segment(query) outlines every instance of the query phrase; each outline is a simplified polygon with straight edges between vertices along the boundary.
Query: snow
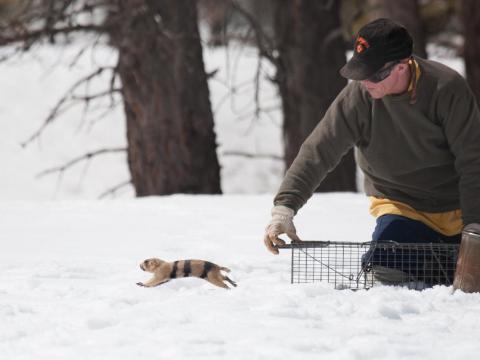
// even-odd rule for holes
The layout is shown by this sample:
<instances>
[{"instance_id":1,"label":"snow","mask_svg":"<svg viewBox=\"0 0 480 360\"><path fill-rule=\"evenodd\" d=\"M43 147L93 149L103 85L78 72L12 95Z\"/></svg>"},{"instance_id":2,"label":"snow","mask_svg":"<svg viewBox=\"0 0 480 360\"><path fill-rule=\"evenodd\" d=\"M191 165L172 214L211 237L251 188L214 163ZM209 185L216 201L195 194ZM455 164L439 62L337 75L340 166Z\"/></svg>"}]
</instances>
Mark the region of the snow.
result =
<instances>
[{"instance_id":1,"label":"snow","mask_svg":"<svg viewBox=\"0 0 480 360\"><path fill-rule=\"evenodd\" d=\"M478 294L452 293L452 288L439 286L422 292L393 287L380 287L365 291L336 290L326 284L290 284L290 259L288 249L276 257L264 249L261 237L268 218L271 197L267 195L177 196L107 201L0 203L0 226L2 237L2 250L0 257L0 352L2 359L131 359L135 358L256 359L385 359L472 359L478 356L478 315L480 303ZM356 194L316 195L299 214L296 223L303 238L339 239L368 239L374 222L366 212L368 204L364 196ZM141 288L134 284L150 277L139 268L140 261L153 256L170 261L191 258L206 259L230 268L238 287L228 292L199 279L178 279L155 288ZM333 209L341 209L342 216L321 217ZM342 219L347 219L349 226L345 227Z\"/></svg>"},{"instance_id":2,"label":"snow","mask_svg":"<svg viewBox=\"0 0 480 360\"><path fill-rule=\"evenodd\" d=\"M222 101L228 89L221 82L242 82L254 73L256 59L248 51L240 57L231 50L230 73L226 71L224 53L206 49L206 63L209 70L221 67L216 80L210 82L222 167L222 185L227 196L192 196L180 195L135 199L131 188L124 189L112 199L97 200L99 193L129 178L124 155L110 155L70 169L60 180L56 175L35 179L35 174L96 148L125 146L125 132L121 107L101 121L91 122L96 116L81 121L81 108L73 109L48 128L39 140L24 150L19 146L41 123L55 102L78 77L91 71L93 54L83 56L77 69L66 66L79 48L47 48L39 49L36 57L0 66L0 162L3 168L0 181L0 360L103 359L167 358L222 359L476 359L480 351L478 317L480 310L480 295L452 291L451 287L440 286L421 291L382 286L366 291L335 290L328 284L290 284L290 255L287 249L274 257L264 248L262 236L269 217L273 193L278 186L283 169L282 164L274 160L259 160L223 155L226 150L281 155L279 115L275 111L256 120L242 116L252 111L251 88L246 87L234 100ZM299 236L306 240L369 241L375 220L368 214L368 201L363 194L332 193L314 196L295 218ZM149 257L159 257L168 261L192 258L205 259L230 268L238 287L228 292L199 279L178 279L156 288L141 288L134 284L150 277L139 268L140 262ZM270 83L264 81L261 102L275 108L278 104ZM98 48L94 63L111 64L116 55L109 50ZM462 62L455 60L447 63L463 73ZM232 78L234 61L237 57L240 74ZM101 90L102 81L91 86Z\"/></svg>"}]
</instances>

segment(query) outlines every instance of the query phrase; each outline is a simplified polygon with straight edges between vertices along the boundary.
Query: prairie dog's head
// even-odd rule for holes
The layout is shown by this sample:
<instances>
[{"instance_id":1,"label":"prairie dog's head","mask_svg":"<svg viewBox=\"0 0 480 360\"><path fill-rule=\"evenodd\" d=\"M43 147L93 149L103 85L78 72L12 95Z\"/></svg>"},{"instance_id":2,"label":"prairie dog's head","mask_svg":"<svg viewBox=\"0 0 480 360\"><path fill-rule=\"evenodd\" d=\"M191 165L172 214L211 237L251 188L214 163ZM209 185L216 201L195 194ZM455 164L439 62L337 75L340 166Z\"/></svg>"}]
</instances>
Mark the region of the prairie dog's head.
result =
<instances>
[{"instance_id":1,"label":"prairie dog's head","mask_svg":"<svg viewBox=\"0 0 480 360\"><path fill-rule=\"evenodd\" d=\"M157 258L152 258L144 260L140 265L140 268L144 271L150 272L154 272L164 261Z\"/></svg>"}]
</instances>

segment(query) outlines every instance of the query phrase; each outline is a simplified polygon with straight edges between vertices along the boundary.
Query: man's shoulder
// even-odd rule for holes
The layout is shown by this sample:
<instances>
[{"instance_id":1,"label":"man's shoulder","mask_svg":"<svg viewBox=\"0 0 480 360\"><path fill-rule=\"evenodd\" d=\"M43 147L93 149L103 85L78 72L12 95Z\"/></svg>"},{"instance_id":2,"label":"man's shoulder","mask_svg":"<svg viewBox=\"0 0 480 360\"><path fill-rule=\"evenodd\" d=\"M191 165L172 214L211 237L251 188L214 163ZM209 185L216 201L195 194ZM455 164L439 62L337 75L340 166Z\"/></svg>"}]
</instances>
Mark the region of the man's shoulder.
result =
<instances>
[{"instance_id":1,"label":"man's shoulder","mask_svg":"<svg viewBox=\"0 0 480 360\"><path fill-rule=\"evenodd\" d=\"M426 80L434 85L437 91L438 90L454 88L458 86L463 86L466 82L462 75L452 68L442 63L433 60L429 60L415 57L415 59L418 63L420 67L422 74Z\"/></svg>"}]
</instances>

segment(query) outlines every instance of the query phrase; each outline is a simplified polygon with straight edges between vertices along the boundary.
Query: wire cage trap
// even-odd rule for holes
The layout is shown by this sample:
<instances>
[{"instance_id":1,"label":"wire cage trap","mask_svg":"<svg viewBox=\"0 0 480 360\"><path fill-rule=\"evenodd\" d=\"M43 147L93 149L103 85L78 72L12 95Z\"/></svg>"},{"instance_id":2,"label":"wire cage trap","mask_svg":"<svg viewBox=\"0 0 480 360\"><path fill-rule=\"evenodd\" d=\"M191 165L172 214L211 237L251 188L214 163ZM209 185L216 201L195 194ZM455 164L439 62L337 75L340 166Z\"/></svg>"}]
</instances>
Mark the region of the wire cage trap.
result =
<instances>
[{"instance_id":1,"label":"wire cage trap","mask_svg":"<svg viewBox=\"0 0 480 360\"><path fill-rule=\"evenodd\" d=\"M440 243L400 243L392 241L380 241L359 243L349 242L317 241L305 241L297 243L287 244L278 248L291 249L291 283L309 283L323 281L333 284L336 289L367 289L379 284L405 286L412 289L422 289L437 285L452 285L457 261L458 252L460 244Z\"/></svg>"}]
</instances>

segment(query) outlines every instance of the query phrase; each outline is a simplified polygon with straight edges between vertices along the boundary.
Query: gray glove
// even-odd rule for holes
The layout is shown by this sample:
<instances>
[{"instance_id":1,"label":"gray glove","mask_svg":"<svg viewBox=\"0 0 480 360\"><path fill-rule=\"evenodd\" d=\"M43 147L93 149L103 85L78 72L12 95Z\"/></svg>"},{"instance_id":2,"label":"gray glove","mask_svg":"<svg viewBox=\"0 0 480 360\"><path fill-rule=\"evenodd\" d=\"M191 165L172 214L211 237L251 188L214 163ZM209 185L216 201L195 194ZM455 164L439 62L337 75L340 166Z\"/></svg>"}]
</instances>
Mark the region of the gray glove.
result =
<instances>
[{"instance_id":1,"label":"gray glove","mask_svg":"<svg viewBox=\"0 0 480 360\"><path fill-rule=\"evenodd\" d=\"M285 241L277 237L282 234L285 234L289 237L295 242L301 241L297 236L295 227L293 223L294 211L288 207L279 205L280 206L274 206L271 212L272 218L268 226L267 226L264 238L264 242L268 250L274 254L278 254L279 252L277 246L280 245L284 245Z\"/></svg>"}]
</instances>

